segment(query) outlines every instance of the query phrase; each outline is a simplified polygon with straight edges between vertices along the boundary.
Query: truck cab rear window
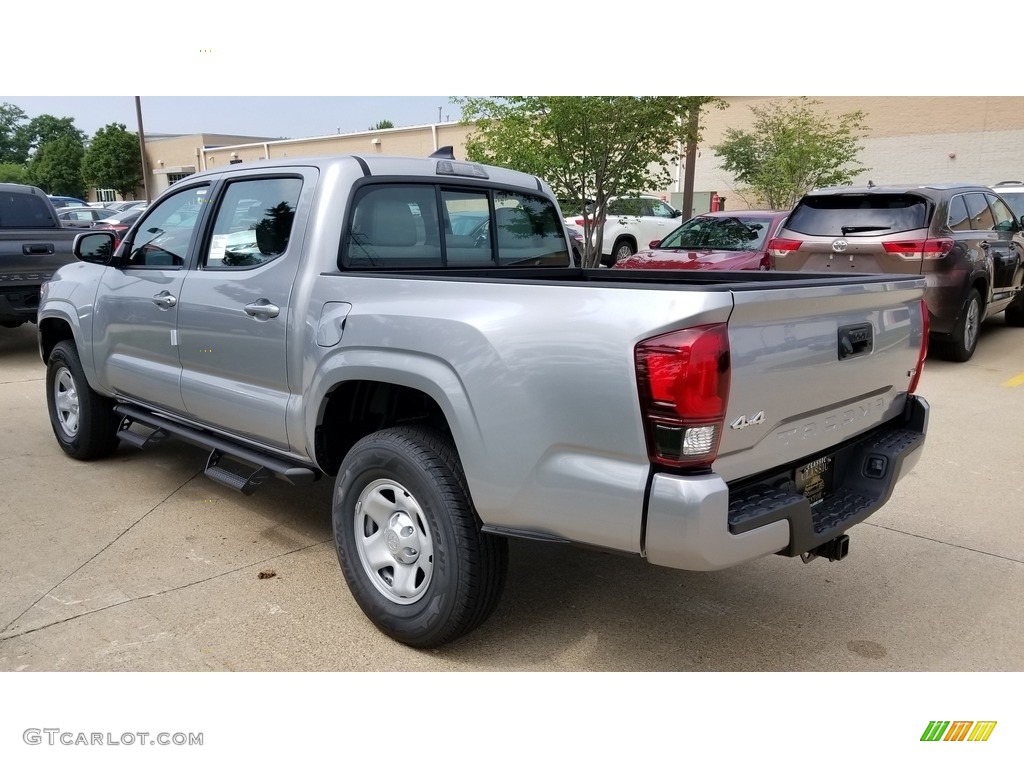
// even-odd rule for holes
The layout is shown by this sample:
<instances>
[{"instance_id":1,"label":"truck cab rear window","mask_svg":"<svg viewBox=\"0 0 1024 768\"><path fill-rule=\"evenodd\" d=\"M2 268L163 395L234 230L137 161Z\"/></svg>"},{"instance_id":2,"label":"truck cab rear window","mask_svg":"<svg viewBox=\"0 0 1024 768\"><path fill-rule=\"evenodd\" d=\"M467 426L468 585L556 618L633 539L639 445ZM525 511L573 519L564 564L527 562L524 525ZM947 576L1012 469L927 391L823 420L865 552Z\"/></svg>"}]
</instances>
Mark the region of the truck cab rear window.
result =
<instances>
[{"instance_id":1,"label":"truck cab rear window","mask_svg":"<svg viewBox=\"0 0 1024 768\"><path fill-rule=\"evenodd\" d=\"M928 226L929 204L925 199L912 195L863 194L835 194L818 196L807 196L797 206L788 220L787 229L813 236L826 236L873 235L922 229Z\"/></svg>"},{"instance_id":2,"label":"truck cab rear window","mask_svg":"<svg viewBox=\"0 0 1024 768\"><path fill-rule=\"evenodd\" d=\"M468 189L426 184L380 184L363 187L357 194L341 251L341 268L346 269L405 268L482 268L508 266L568 266L570 262L568 244L556 208L546 199L526 193L476 188Z\"/></svg>"},{"instance_id":3,"label":"truck cab rear window","mask_svg":"<svg viewBox=\"0 0 1024 768\"><path fill-rule=\"evenodd\" d=\"M53 216L46 202L33 195L16 192L3 192L0 196L0 228L7 229L17 229L58 228L58 223Z\"/></svg>"}]
</instances>

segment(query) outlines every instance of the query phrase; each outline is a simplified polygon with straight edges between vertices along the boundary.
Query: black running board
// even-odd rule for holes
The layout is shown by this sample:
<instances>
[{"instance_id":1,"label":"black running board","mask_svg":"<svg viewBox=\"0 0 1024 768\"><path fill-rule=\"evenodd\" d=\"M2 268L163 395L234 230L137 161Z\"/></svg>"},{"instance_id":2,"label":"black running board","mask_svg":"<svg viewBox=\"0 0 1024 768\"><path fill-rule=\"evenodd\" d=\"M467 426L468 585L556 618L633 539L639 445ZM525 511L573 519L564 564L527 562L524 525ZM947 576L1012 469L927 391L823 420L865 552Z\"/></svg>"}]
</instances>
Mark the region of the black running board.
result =
<instances>
[{"instance_id":1,"label":"black running board","mask_svg":"<svg viewBox=\"0 0 1024 768\"><path fill-rule=\"evenodd\" d=\"M248 495L272 475L298 486L311 484L321 476L318 470L240 445L227 439L154 414L134 406L122 403L115 406L114 411L123 417L117 436L121 441L139 448L151 447L172 436L211 451L204 473L212 480ZM249 466L242 468L230 467L221 463L225 458ZM136 425L151 430L148 434L142 434L131 428Z\"/></svg>"}]
</instances>

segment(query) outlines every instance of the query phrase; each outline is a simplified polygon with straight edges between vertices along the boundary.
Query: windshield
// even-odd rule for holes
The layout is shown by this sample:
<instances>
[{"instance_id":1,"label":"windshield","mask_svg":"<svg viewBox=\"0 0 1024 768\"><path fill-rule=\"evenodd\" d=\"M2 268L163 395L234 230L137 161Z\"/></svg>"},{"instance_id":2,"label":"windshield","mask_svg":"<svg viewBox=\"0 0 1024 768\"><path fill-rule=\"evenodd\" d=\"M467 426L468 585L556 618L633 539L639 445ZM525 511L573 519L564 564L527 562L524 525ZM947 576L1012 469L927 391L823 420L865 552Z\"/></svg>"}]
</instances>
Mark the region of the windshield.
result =
<instances>
[{"instance_id":1,"label":"windshield","mask_svg":"<svg viewBox=\"0 0 1024 768\"><path fill-rule=\"evenodd\" d=\"M881 194L846 194L807 196L796 207L786 225L786 229L812 236L844 236L848 235L892 233L927 228L929 202L921 197L909 194Z\"/></svg>"},{"instance_id":2,"label":"windshield","mask_svg":"<svg viewBox=\"0 0 1024 768\"><path fill-rule=\"evenodd\" d=\"M767 217L745 216L738 215L725 217L699 216L688 221L668 235L659 245L658 249L707 249L731 251L758 250L763 247L770 230L772 219Z\"/></svg>"}]
</instances>

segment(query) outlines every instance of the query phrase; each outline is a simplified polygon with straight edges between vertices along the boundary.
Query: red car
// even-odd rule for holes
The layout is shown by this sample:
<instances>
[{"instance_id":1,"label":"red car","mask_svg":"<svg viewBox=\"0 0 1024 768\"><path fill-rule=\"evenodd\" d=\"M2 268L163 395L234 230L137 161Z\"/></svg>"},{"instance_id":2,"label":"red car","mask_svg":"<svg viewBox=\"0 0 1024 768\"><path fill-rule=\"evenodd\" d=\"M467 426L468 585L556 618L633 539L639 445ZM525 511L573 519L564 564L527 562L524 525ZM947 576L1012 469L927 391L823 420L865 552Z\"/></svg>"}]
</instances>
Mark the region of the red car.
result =
<instances>
[{"instance_id":1,"label":"red car","mask_svg":"<svg viewBox=\"0 0 1024 768\"><path fill-rule=\"evenodd\" d=\"M93 224L91 228L96 229L112 231L115 233L115 239L114 248L116 249L127 232L144 211L144 209L134 208L129 210L114 214L109 218L100 220Z\"/></svg>"},{"instance_id":2,"label":"red car","mask_svg":"<svg viewBox=\"0 0 1024 768\"><path fill-rule=\"evenodd\" d=\"M617 262L613 268L634 269L638 268L657 269L769 270L772 266L771 257L767 251L767 244L778 231L788 215L789 211L719 211L697 216L687 221L667 235L663 240L650 242L649 248Z\"/></svg>"}]
</instances>

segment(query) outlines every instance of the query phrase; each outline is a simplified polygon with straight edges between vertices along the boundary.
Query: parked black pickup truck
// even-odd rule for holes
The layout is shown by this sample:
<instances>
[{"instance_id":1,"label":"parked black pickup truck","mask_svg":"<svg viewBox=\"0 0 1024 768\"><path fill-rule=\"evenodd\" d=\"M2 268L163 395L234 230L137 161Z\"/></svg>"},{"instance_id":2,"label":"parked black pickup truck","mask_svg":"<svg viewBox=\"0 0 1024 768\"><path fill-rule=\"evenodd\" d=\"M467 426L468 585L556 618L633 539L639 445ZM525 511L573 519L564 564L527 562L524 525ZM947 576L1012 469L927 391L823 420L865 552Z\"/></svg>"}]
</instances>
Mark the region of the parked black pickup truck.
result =
<instances>
[{"instance_id":1,"label":"parked black pickup truck","mask_svg":"<svg viewBox=\"0 0 1024 768\"><path fill-rule=\"evenodd\" d=\"M58 268L75 260L72 250L76 230L62 228L52 204L45 193L39 188L22 184L1 183L0 188L0 326L12 328L29 321L35 322L38 308L41 285L50 279Z\"/></svg>"}]
</instances>

